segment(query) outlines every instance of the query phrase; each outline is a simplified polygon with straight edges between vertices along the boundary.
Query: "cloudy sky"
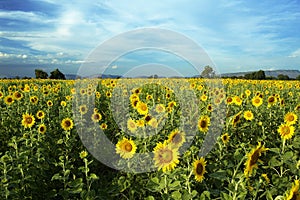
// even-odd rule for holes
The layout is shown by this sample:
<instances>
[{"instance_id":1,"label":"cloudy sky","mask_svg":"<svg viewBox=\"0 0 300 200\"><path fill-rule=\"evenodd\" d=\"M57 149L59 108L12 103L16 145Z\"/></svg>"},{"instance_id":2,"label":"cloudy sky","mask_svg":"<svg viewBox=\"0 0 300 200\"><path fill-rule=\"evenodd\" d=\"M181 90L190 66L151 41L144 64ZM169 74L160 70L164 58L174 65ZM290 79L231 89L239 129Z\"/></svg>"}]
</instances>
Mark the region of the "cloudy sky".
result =
<instances>
[{"instance_id":1,"label":"cloudy sky","mask_svg":"<svg viewBox=\"0 0 300 200\"><path fill-rule=\"evenodd\" d=\"M97 1L69 0L56 1L52 0L0 0L0 76L34 76L34 69L39 68L49 72L56 68L67 74L74 74L78 73L91 55L105 42L110 41L127 32L145 28L152 28L172 31L193 41L206 52L217 70L221 73L243 71L278 69L300 69L300 0L277 1L271 0L234 1L220 0L192 0L178 1L174 0L156 1L132 0ZM130 66L135 67L142 65L151 68L151 63L167 66L166 69L174 67L180 73L180 67L187 69L191 75L195 73L181 61L190 60L185 57L178 58L172 54L172 49L170 44L169 52L155 50L126 53L116 60L112 60L106 71L113 74L125 73L130 70ZM189 50L189 46L183 41L174 39L174 45ZM116 51L131 42L127 39L127 42L114 43ZM163 44L168 36L162 34L156 38L156 42ZM108 53L102 50L103 54L98 54L101 60ZM140 35L136 40L146 40L145 35ZM197 57L197 53L192 51L193 57ZM101 68L103 63L96 63Z\"/></svg>"}]
</instances>

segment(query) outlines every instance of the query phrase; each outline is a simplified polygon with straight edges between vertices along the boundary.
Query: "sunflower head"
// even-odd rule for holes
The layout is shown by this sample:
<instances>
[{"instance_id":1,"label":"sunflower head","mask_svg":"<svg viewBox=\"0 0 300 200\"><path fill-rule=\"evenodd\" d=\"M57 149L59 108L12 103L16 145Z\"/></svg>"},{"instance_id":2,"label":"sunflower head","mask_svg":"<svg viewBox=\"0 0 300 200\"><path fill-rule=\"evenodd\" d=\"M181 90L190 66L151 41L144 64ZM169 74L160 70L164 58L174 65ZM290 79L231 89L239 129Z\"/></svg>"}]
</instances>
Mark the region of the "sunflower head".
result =
<instances>
[{"instance_id":1,"label":"sunflower head","mask_svg":"<svg viewBox=\"0 0 300 200\"><path fill-rule=\"evenodd\" d=\"M295 129L295 127L289 124L281 124L278 129L278 131L282 139L289 139L293 137Z\"/></svg>"},{"instance_id":2,"label":"sunflower head","mask_svg":"<svg viewBox=\"0 0 300 200\"><path fill-rule=\"evenodd\" d=\"M63 119L61 123L61 127L66 131L70 131L73 127L74 126L73 122L70 118L67 118Z\"/></svg>"},{"instance_id":3,"label":"sunflower head","mask_svg":"<svg viewBox=\"0 0 300 200\"><path fill-rule=\"evenodd\" d=\"M258 146L257 144L256 148L253 148L250 153L247 154L247 160L245 164L245 166L244 173L246 177L249 177L251 175L254 168L258 168L257 163L258 161L262 162L259 159L259 158L262 154L268 150L268 148L265 148L264 145L261 144L261 142L258 142Z\"/></svg>"},{"instance_id":4,"label":"sunflower head","mask_svg":"<svg viewBox=\"0 0 300 200\"><path fill-rule=\"evenodd\" d=\"M287 192L286 196L286 200L299 200L300 198L300 194L299 190L300 180L295 180L295 181L292 186L292 187L289 192Z\"/></svg>"},{"instance_id":5,"label":"sunflower head","mask_svg":"<svg viewBox=\"0 0 300 200\"><path fill-rule=\"evenodd\" d=\"M163 172L170 171L174 169L179 162L178 157L179 159L178 150L179 149L173 147L165 141L164 143L157 143L156 147L154 149L154 156L155 166L160 170L162 169Z\"/></svg>"},{"instance_id":6,"label":"sunflower head","mask_svg":"<svg viewBox=\"0 0 300 200\"><path fill-rule=\"evenodd\" d=\"M33 115L26 113L22 115L23 119L22 120L22 125L26 128L30 128L34 125L35 121L35 119Z\"/></svg>"},{"instance_id":7,"label":"sunflower head","mask_svg":"<svg viewBox=\"0 0 300 200\"><path fill-rule=\"evenodd\" d=\"M130 118L131 119L128 119L127 123L127 127L129 130L129 131L133 133L136 132L137 128L137 125L134 120Z\"/></svg>"},{"instance_id":8,"label":"sunflower head","mask_svg":"<svg viewBox=\"0 0 300 200\"><path fill-rule=\"evenodd\" d=\"M38 132L42 134L45 134L46 130L46 128L45 124L40 124L38 128Z\"/></svg>"},{"instance_id":9,"label":"sunflower head","mask_svg":"<svg viewBox=\"0 0 300 200\"><path fill-rule=\"evenodd\" d=\"M229 142L230 138L229 134L227 133L226 133L222 135L221 138L223 143L226 144Z\"/></svg>"},{"instance_id":10,"label":"sunflower head","mask_svg":"<svg viewBox=\"0 0 300 200\"><path fill-rule=\"evenodd\" d=\"M248 110L244 112L244 118L247 120L251 121L254 117L253 113L249 110Z\"/></svg>"},{"instance_id":11,"label":"sunflower head","mask_svg":"<svg viewBox=\"0 0 300 200\"><path fill-rule=\"evenodd\" d=\"M198 129L203 132L207 132L210 125L210 119L209 117L205 115L205 116L200 117L200 119L198 121Z\"/></svg>"},{"instance_id":12,"label":"sunflower head","mask_svg":"<svg viewBox=\"0 0 300 200\"><path fill-rule=\"evenodd\" d=\"M168 138L168 143L172 145L173 147L178 148L185 142L185 133L181 131L177 130L179 129L174 129L176 130L173 130L170 134Z\"/></svg>"},{"instance_id":13,"label":"sunflower head","mask_svg":"<svg viewBox=\"0 0 300 200\"><path fill-rule=\"evenodd\" d=\"M195 160L193 164L193 172L195 176L196 181L201 182L202 182L204 178L204 174L206 173L206 162L204 158L202 156L199 160Z\"/></svg>"},{"instance_id":14,"label":"sunflower head","mask_svg":"<svg viewBox=\"0 0 300 200\"><path fill-rule=\"evenodd\" d=\"M134 141L126 139L127 138L123 138L123 139L119 141L116 145L116 153L120 155L122 158L127 159L132 158L135 153L137 148L134 142Z\"/></svg>"},{"instance_id":15,"label":"sunflower head","mask_svg":"<svg viewBox=\"0 0 300 200\"><path fill-rule=\"evenodd\" d=\"M284 121L288 124L293 125L291 124L295 124L298 118L298 117L295 113L291 112L288 112L284 117Z\"/></svg>"},{"instance_id":16,"label":"sunflower head","mask_svg":"<svg viewBox=\"0 0 300 200\"><path fill-rule=\"evenodd\" d=\"M142 115L147 115L148 113L148 108L147 104L140 101L138 101L136 105L137 112Z\"/></svg>"}]
</instances>

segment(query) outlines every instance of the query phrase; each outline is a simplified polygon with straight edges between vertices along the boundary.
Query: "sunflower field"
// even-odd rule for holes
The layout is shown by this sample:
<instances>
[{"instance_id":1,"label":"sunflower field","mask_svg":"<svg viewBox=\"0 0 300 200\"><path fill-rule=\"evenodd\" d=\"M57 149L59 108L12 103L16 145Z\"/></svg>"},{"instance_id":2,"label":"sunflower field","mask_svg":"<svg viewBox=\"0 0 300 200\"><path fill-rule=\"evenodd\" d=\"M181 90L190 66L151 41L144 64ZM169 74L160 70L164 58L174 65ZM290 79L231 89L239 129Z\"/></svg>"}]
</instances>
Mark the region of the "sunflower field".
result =
<instances>
[{"instance_id":1,"label":"sunflower field","mask_svg":"<svg viewBox=\"0 0 300 200\"><path fill-rule=\"evenodd\" d=\"M185 199L255 199L300 200L300 81L223 79L177 79L120 79L44 80L39 79L25 80L0 80L0 87L0 169L0 199Z\"/></svg>"}]
</instances>

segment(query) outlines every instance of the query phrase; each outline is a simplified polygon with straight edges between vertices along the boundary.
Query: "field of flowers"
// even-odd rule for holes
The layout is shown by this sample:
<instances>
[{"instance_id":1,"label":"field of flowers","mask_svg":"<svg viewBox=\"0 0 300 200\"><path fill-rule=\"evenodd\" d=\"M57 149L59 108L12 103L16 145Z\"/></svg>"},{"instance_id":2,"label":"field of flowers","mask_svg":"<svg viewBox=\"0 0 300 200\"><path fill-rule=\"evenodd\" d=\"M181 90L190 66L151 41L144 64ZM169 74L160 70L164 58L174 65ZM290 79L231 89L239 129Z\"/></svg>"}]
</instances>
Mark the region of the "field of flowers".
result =
<instances>
[{"instance_id":1,"label":"field of flowers","mask_svg":"<svg viewBox=\"0 0 300 200\"><path fill-rule=\"evenodd\" d=\"M211 79L96 79L94 80L0 80L0 169L0 199L185 199L278 199L300 200L300 81L294 81L255 80ZM113 146L105 146L108 140Z\"/></svg>"}]
</instances>

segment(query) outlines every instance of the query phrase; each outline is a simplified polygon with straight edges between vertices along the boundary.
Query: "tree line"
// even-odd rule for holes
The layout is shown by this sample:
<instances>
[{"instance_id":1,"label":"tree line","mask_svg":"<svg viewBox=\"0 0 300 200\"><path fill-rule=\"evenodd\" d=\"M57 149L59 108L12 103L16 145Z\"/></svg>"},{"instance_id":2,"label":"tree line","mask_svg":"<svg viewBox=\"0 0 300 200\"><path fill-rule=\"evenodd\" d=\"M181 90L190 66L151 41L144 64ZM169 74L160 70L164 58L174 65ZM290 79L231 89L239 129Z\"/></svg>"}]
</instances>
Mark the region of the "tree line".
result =
<instances>
[{"instance_id":1,"label":"tree line","mask_svg":"<svg viewBox=\"0 0 300 200\"><path fill-rule=\"evenodd\" d=\"M240 76L224 77L221 78L225 78L242 79L259 80L295 80L295 79L290 78L288 75L280 74L276 77L268 77L266 76L264 71L262 70L261 70L254 72L245 74L244 76ZM203 72L202 70L201 77L204 78L212 78L216 77L215 73L212 67L208 66L205 66ZM296 80L299 80L300 80L300 76L299 74L296 78Z\"/></svg>"}]
</instances>

